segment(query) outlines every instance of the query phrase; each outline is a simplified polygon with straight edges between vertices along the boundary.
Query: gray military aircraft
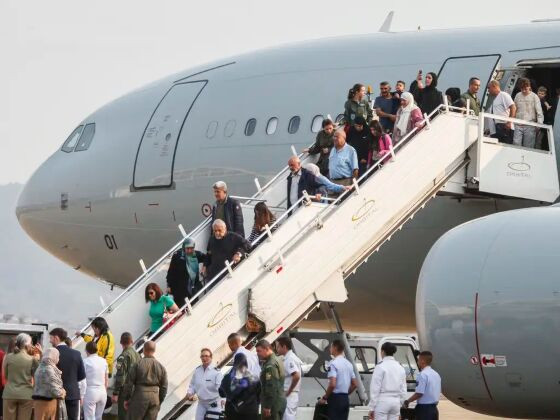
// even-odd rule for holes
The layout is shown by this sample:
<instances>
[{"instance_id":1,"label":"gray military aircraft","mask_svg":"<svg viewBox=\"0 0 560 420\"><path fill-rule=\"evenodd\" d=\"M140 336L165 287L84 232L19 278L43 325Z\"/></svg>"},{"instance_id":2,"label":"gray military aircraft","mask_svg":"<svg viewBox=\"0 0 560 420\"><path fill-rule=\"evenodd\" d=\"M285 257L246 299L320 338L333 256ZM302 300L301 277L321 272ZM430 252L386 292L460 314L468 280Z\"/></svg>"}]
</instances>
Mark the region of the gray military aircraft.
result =
<instances>
[{"instance_id":1,"label":"gray military aircraft","mask_svg":"<svg viewBox=\"0 0 560 420\"><path fill-rule=\"evenodd\" d=\"M380 81L414 80L419 70L436 72L439 76L438 88L443 91L452 86L465 90L470 77L478 76L484 87L491 78L499 79L504 90L512 93L519 77L527 76L554 92L560 78L560 21L501 27L392 33L386 24L383 32L367 35L325 39L271 48L210 63L163 78L111 102L81 121L58 150L35 171L21 195L16 210L21 226L42 247L77 270L120 286L126 286L140 274L139 258L150 264L181 237L176 225L197 226L212 200L211 185L218 180L226 180L233 195L253 194L255 176L263 183L281 169L291 155L291 144L302 150L312 142L327 114L340 120L348 89L356 82L377 86ZM395 332L415 330L414 299L420 267L431 245L446 231L466 221L500 211L538 205L533 201L471 194L463 189L464 172L460 181L441 193L375 256L362 266L349 284L349 300L338 308L346 329L357 331ZM486 91L479 92L480 100L486 101ZM469 250L465 250L464 257L468 263Z\"/></svg>"},{"instance_id":2,"label":"gray military aircraft","mask_svg":"<svg viewBox=\"0 0 560 420\"><path fill-rule=\"evenodd\" d=\"M431 349L436 355L436 367L445 379L444 394L456 403L469 409L488 414L518 418L558 418L560 414L560 401L557 396L560 385L559 361L560 353L559 337L560 333L560 244L559 205L509 211L480 218L457 227L442 236L431 249L422 267L417 289L416 308L418 330L422 347Z\"/></svg>"}]
</instances>

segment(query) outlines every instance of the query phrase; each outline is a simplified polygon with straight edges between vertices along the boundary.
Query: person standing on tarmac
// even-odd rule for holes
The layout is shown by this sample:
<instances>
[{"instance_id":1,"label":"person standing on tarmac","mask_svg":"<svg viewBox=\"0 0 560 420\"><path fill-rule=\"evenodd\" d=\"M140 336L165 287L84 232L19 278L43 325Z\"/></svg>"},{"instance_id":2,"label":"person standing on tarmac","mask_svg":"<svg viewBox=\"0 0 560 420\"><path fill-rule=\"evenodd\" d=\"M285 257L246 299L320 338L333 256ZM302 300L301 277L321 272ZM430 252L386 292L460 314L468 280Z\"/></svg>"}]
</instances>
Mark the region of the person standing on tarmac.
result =
<instances>
[{"instance_id":1,"label":"person standing on tarmac","mask_svg":"<svg viewBox=\"0 0 560 420\"><path fill-rule=\"evenodd\" d=\"M441 392L441 377L436 371L431 368L431 364L433 359L433 354L429 351L423 351L419 353L418 364L421 371L417 377L417 384L415 393L404 402L405 408L412 402L418 400L415 410L416 420L436 420L440 417L437 406Z\"/></svg>"},{"instance_id":2,"label":"person standing on tarmac","mask_svg":"<svg viewBox=\"0 0 560 420\"><path fill-rule=\"evenodd\" d=\"M400 408L406 398L407 387L406 386L406 372L400 363L395 360L393 356L396 352L397 348L393 343L385 342L381 348L382 361L376 365L373 374L370 385L369 418L377 420L398 420L400 415Z\"/></svg>"},{"instance_id":3,"label":"person standing on tarmac","mask_svg":"<svg viewBox=\"0 0 560 420\"><path fill-rule=\"evenodd\" d=\"M156 420L160 407L166 396L168 386L167 375L165 367L155 359L156 342L148 341L144 344L143 351L144 357L135 364L129 371L123 391L124 407L128 412L128 418L132 420L140 419L147 420Z\"/></svg>"},{"instance_id":4,"label":"person standing on tarmac","mask_svg":"<svg viewBox=\"0 0 560 420\"><path fill-rule=\"evenodd\" d=\"M128 374L133 365L134 365L141 359L139 354L135 350L133 346L133 339L131 333L125 332L121 335L120 342L123 350L117 359L117 368L112 398L113 403L117 403L118 411L118 420L126 420L127 413L124 407L124 400L122 396L122 391Z\"/></svg>"},{"instance_id":5,"label":"person standing on tarmac","mask_svg":"<svg viewBox=\"0 0 560 420\"><path fill-rule=\"evenodd\" d=\"M230 349L233 353L233 357L240 353L244 354L246 356L248 368L252 375L259 379L261 371L258 358L256 354L246 349L242 344L241 336L237 333L233 333L228 336L227 341L228 345Z\"/></svg>"},{"instance_id":6,"label":"person standing on tarmac","mask_svg":"<svg viewBox=\"0 0 560 420\"><path fill-rule=\"evenodd\" d=\"M202 348L200 355L202 364L196 368L189 385L187 393L187 399L194 402L195 396L198 396L198 402L195 420L204 420L207 412L210 411L222 412L219 391L223 376L219 369L212 365L212 354L211 350L207 348Z\"/></svg>"},{"instance_id":7,"label":"person standing on tarmac","mask_svg":"<svg viewBox=\"0 0 560 420\"><path fill-rule=\"evenodd\" d=\"M281 420L286 408L286 400L283 389L284 373L284 369L282 364L273 352L271 344L266 340L260 340L256 346L256 350L259 357L264 362L260 376L261 386L261 396L260 398L262 419Z\"/></svg>"},{"instance_id":8,"label":"person standing on tarmac","mask_svg":"<svg viewBox=\"0 0 560 420\"><path fill-rule=\"evenodd\" d=\"M302 367L302 361L297 357L293 351L293 347L291 339L288 337L281 337L276 340L276 350L278 354L284 357L283 366L284 364L284 390L287 403L286 404L286 409L284 413L283 420L296 420L299 397L299 393L301 385Z\"/></svg>"},{"instance_id":9,"label":"person standing on tarmac","mask_svg":"<svg viewBox=\"0 0 560 420\"><path fill-rule=\"evenodd\" d=\"M347 420L349 415L349 396L357 387L357 382L352 364L344 357L344 343L340 340L336 339L331 343L330 352L334 359L331 361L328 372L329 383L326 392L319 402L323 404L328 403L328 419Z\"/></svg>"}]
</instances>

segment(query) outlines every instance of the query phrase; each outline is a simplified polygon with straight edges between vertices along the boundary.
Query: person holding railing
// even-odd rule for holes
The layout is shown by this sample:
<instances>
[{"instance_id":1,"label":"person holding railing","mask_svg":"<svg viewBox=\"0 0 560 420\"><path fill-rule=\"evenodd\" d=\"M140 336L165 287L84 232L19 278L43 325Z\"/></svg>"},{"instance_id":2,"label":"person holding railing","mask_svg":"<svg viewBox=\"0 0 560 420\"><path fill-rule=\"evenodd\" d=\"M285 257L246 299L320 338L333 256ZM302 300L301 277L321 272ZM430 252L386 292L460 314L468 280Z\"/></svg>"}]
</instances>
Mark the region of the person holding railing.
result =
<instances>
[{"instance_id":1,"label":"person holding railing","mask_svg":"<svg viewBox=\"0 0 560 420\"><path fill-rule=\"evenodd\" d=\"M244 254L250 251L251 245L245 238L235 232L228 231L226 224L222 219L216 219L212 224L213 236L208 240L207 251L207 257L202 270L208 280L212 279L226 267L226 260L235 264L239 263Z\"/></svg>"},{"instance_id":2,"label":"person holding railing","mask_svg":"<svg viewBox=\"0 0 560 420\"><path fill-rule=\"evenodd\" d=\"M489 104L486 109L486 112L496 115L514 118L516 117L516 106L512 98L507 92L501 91L500 84L496 79L489 82L488 88L490 99ZM514 128L513 123L500 120L496 120L492 118L486 118L486 124L492 138L496 138L500 142L508 144L512 144L513 138L513 132Z\"/></svg>"},{"instance_id":3,"label":"person holding railing","mask_svg":"<svg viewBox=\"0 0 560 420\"><path fill-rule=\"evenodd\" d=\"M278 227L278 225L274 225L276 218L272 212L269 209L264 202L258 202L254 208L254 224L250 235L248 240L251 244L259 238L266 230L267 224L273 233ZM264 238L261 238L258 243L256 243L251 247L255 248L261 243Z\"/></svg>"},{"instance_id":4,"label":"person holding railing","mask_svg":"<svg viewBox=\"0 0 560 420\"><path fill-rule=\"evenodd\" d=\"M410 132L415 128L421 128L425 122L420 108L415 104L413 95L409 92L404 92L401 96L400 107L397 112L393 135L393 141L395 145Z\"/></svg>"},{"instance_id":5,"label":"person holding railing","mask_svg":"<svg viewBox=\"0 0 560 420\"><path fill-rule=\"evenodd\" d=\"M109 379L112 375L115 346L114 338L105 319L101 317L95 317L91 323L91 326L94 332L94 336L83 333L78 333L84 340L86 342L94 341L97 345L98 355L107 360Z\"/></svg>"},{"instance_id":6,"label":"person holding railing","mask_svg":"<svg viewBox=\"0 0 560 420\"><path fill-rule=\"evenodd\" d=\"M531 84L528 78L521 78L519 84L521 91L515 97L514 101L517 109L516 118L521 120L533 122L543 123L544 117L539 97L535 93L531 91ZM536 136L539 129L536 126L517 124L513 138L513 144L519 146L530 148L534 148Z\"/></svg>"},{"instance_id":7,"label":"person holding railing","mask_svg":"<svg viewBox=\"0 0 560 420\"><path fill-rule=\"evenodd\" d=\"M300 159L296 156L292 156L287 163L290 170L290 173L287 178L287 208L289 209L303 196L303 191L307 191L308 193L318 187L316 183L313 175L304 168L302 168Z\"/></svg>"},{"instance_id":8,"label":"person holding railing","mask_svg":"<svg viewBox=\"0 0 560 420\"><path fill-rule=\"evenodd\" d=\"M212 209L212 222L218 219L223 220L226 224L228 230L237 233L243 237L245 236L243 214L239 201L229 196L227 184L223 181L218 181L213 186L213 190L216 201Z\"/></svg>"},{"instance_id":9,"label":"person holding railing","mask_svg":"<svg viewBox=\"0 0 560 420\"><path fill-rule=\"evenodd\" d=\"M305 164L305 169L315 176L315 183L317 184L318 188L307 192L312 196L315 196L315 200L321 200L321 196L325 196L329 193L340 194L343 192L352 188L351 186L344 186L336 184L328 179L327 177L322 175L317 165L311 163Z\"/></svg>"},{"instance_id":10,"label":"person holding railing","mask_svg":"<svg viewBox=\"0 0 560 420\"><path fill-rule=\"evenodd\" d=\"M157 283L151 283L146 286L145 293L145 300L150 303L149 315L151 319L150 336L160 329L163 325L167 316L176 312L179 310L177 305L169 295L163 295L163 292Z\"/></svg>"},{"instance_id":11,"label":"person holding railing","mask_svg":"<svg viewBox=\"0 0 560 420\"><path fill-rule=\"evenodd\" d=\"M368 159L367 166L369 168L375 164L378 161L384 158L385 155L391 152L392 146L392 142L391 138L389 134L385 133L382 127L379 122L374 120L370 124L370 128L373 138L373 142L372 146L369 151L368 155ZM388 159L383 162L385 163L388 162ZM403 92L404 95L407 92Z\"/></svg>"},{"instance_id":12,"label":"person holding railing","mask_svg":"<svg viewBox=\"0 0 560 420\"><path fill-rule=\"evenodd\" d=\"M310 155L320 154L316 164L318 165L322 174L328 177L328 159L330 151L333 146L334 122L328 118L322 121L322 130L317 134L315 142L310 148L302 150Z\"/></svg>"},{"instance_id":13,"label":"person holding railing","mask_svg":"<svg viewBox=\"0 0 560 420\"><path fill-rule=\"evenodd\" d=\"M167 292L172 295L174 301L180 308L184 306L186 297L191 298L204 286L200 274L199 265L206 261L206 254L199 251L195 250L195 241L191 238L186 238L183 243L181 248L173 254L167 273Z\"/></svg>"}]
</instances>

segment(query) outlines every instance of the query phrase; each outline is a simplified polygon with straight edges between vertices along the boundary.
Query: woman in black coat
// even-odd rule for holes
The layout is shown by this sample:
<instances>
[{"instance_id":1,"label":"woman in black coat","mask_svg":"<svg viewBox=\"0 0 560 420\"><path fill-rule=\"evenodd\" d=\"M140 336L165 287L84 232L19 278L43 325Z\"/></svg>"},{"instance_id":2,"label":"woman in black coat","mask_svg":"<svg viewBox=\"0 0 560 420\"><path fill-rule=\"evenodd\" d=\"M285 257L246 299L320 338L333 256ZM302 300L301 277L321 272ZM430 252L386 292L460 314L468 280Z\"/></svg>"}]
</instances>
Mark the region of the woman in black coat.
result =
<instances>
[{"instance_id":1,"label":"woman in black coat","mask_svg":"<svg viewBox=\"0 0 560 420\"><path fill-rule=\"evenodd\" d=\"M437 88L438 78L436 74L432 72L427 73L425 79L425 83L422 82L422 74L420 71L417 78L410 86L410 91L413 95L417 104L421 110L422 114L429 114L441 104L443 103L443 97L441 92Z\"/></svg>"},{"instance_id":2,"label":"woman in black coat","mask_svg":"<svg viewBox=\"0 0 560 420\"><path fill-rule=\"evenodd\" d=\"M190 238L186 238L181 248L173 254L167 274L167 279L168 293L172 294L175 302L180 308L184 306L186 297L191 298L204 286L200 275L199 264L206 262L207 258L205 254L199 251L195 251L195 242Z\"/></svg>"}]
</instances>

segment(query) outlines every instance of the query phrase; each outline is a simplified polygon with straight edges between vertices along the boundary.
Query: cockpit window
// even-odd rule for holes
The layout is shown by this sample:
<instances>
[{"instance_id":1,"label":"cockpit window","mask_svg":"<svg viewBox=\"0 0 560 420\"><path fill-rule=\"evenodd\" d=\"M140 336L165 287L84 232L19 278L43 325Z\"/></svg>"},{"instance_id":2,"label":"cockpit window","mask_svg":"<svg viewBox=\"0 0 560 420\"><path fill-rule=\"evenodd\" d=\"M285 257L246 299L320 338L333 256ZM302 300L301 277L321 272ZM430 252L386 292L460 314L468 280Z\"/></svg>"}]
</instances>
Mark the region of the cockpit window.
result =
<instances>
[{"instance_id":1,"label":"cockpit window","mask_svg":"<svg viewBox=\"0 0 560 420\"><path fill-rule=\"evenodd\" d=\"M74 151L84 151L88 149L90 145L95 134L95 123L90 123L85 126L77 144Z\"/></svg>"},{"instance_id":2,"label":"cockpit window","mask_svg":"<svg viewBox=\"0 0 560 420\"><path fill-rule=\"evenodd\" d=\"M288 125L288 131L290 134L294 134L298 131L300 123L301 120L299 116L295 116L291 118Z\"/></svg>"},{"instance_id":3,"label":"cockpit window","mask_svg":"<svg viewBox=\"0 0 560 420\"><path fill-rule=\"evenodd\" d=\"M84 127L85 126L81 125L74 130L66 140L63 145L61 149L63 151L67 153L69 153L73 151L76 145Z\"/></svg>"}]
</instances>

